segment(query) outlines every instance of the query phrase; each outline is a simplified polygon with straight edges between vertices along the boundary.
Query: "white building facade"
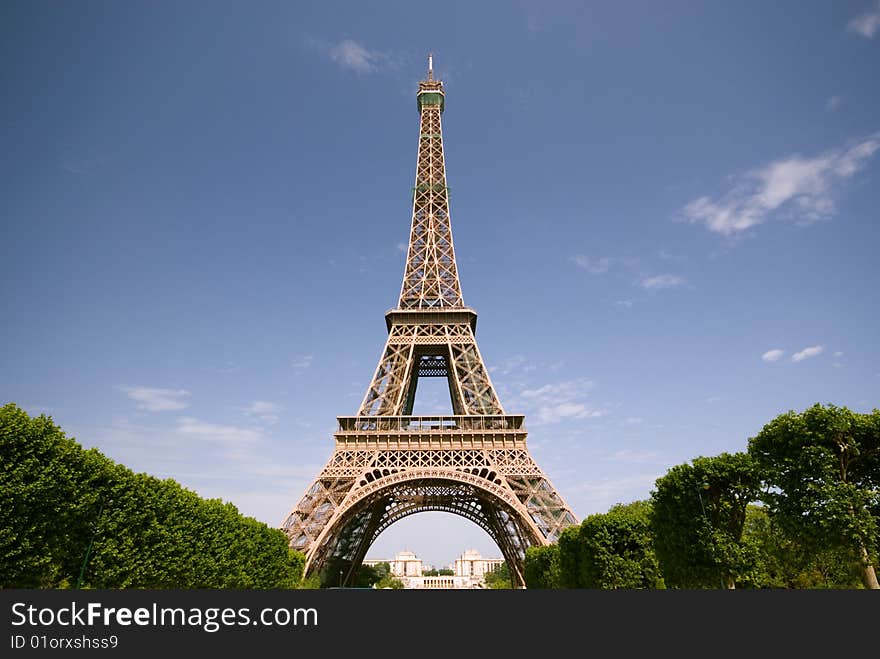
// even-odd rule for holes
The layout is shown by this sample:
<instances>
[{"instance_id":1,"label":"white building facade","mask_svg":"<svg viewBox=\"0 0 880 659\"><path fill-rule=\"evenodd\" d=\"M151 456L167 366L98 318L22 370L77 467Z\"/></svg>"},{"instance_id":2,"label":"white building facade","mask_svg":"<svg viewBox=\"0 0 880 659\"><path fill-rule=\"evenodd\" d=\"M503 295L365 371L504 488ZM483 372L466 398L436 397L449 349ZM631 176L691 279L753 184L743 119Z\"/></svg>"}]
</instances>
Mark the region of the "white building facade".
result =
<instances>
[{"instance_id":1,"label":"white building facade","mask_svg":"<svg viewBox=\"0 0 880 659\"><path fill-rule=\"evenodd\" d=\"M363 565L375 566L380 563L388 563L392 574L400 580L406 589L477 589L485 587L485 575L503 563L504 558L483 558L477 550L469 549L457 558L449 567L453 574L438 576L423 576L425 569L422 561L413 552L406 550L397 553L393 559L364 559Z\"/></svg>"},{"instance_id":2,"label":"white building facade","mask_svg":"<svg viewBox=\"0 0 880 659\"><path fill-rule=\"evenodd\" d=\"M456 576L466 577L479 579L482 582L487 574L505 562L503 558L483 558L478 550L470 549L467 550L449 566Z\"/></svg>"}]
</instances>

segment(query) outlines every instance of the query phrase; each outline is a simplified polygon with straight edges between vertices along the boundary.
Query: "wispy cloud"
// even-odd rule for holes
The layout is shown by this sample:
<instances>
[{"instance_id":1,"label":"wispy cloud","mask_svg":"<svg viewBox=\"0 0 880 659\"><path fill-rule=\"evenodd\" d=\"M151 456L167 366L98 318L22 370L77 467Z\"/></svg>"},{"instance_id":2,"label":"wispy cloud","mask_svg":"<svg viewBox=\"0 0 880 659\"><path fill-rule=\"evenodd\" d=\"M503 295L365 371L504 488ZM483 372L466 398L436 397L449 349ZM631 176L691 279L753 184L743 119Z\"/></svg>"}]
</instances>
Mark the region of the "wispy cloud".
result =
<instances>
[{"instance_id":1,"label":"wispy cloud","mask_svg":"<svg viewBox=\"0 0 880 659\"><path fill-rule=\"evenodd\" d=\"M305 354L292 360L291 365L294 369L301 370L307 369L311 366L313 359L313 355L309 354Z\"/></svg>"},{"instance_id":2,"label":"wispy cloud","mask_svg":"<svg viewBox=\"0 0 880 659\"><path fill-rule=\"evenodd\" d=\"M277 413L280 411L280 406L276 403L265 401L254 401L249 407L245 409L245 414L259 419L267 423L273 424L279 422L279 417Z\"/></svg>"},{"instance_id":3,"label":"wispy cloud","mask_svg":"<svg viewBox=\"0 0 880 659\"><path fill-rule=\"evenodd\" d=\"M834 95L829 98L826 103L826 110L831 112L835 111L841 107L843 103L843 97L838 95Z\"/></svg>"},{"instance_id":4,"label":"wispy cloud","mask_svg":"<svg viewBox=\"0 0 880 659\"><path fill-rule=\"evenodd\" d=\"M583 403L568 402L555 405L544 405L539 408L537 414L539 421L546 423L556 423L566 419L598 418L604 416L604 411L591 408Z\"/></svg>"},{"instance_id":5,"label":"wispy cloud","mask_svg":"<svg viewBox=\"0 0 880 659\"><path fill-rule=\"evenodd\" d=\"M192 417L184 417L178 420L177 432L183 436L196 438L202 440L214 441L229 445L251 444L260 440L263 435L259 429L209 423Z\"/></svg>"},{"instance_id":6,"label":"wispy cloud","mask_svg":"<svg viewBox=\"0 0 880 659\"><path fill-rule=\"evenodd\" d=\"M629 449L623 449L615 452L608 456L608 459L628 463L638 463L653 462L657 460L659 456L658 452L650 450L643 450L641 451Z\"/></svg>"},{"instance_id":7,"label":"wispy cloud","mask_svg":"<svg viewBox=\"0 0 880 659\"><path fill-rule=\"evenodd\" d=\"M523 354L517 354L500 362L499 364L490 366L489 369L490 373L496 373L505 376L515 372L530 372L535 370L536 366L530 362Z\"/></svg>"},{"instance_id":8,"label":"wispy cloud","mask_svg":"<svg viewBox=\"0 0 880 659\"><path fill-rule=\"evenodd\" d=\"M872 9L850 20L848 24L848 30L870 39L880 30L880 1L878 1Z\"/></svg>"},{"instance_id":9,"label":"wispy cloud","mask_svg":"<svg viewBox=\"0 0 880 659\"><path fill-rule=\"evenodd\" d=\"M107 158L100 155L79 156L71 155L67 155L62 158L60 162L60 168L69 173L81 176L88 176L95 173L107 163Z\"/></svg>"},{"instance_id":10,"label":"wispy cloud","mask_svg":"<svg viewBox=\"0 0 880 659\"><path fill-rule=\"evenodd\" d=\"M579 267L585 270L591 274L603 274L609 271L615 261L612 257L605 257L593 258L581 254L571 256L571 260Z\"/></svg>"},{"instance_id":11,"label":"wispy cloud","mask_svg":"<svg viewBox=\"0 0 880 659\"><path fill-rule=\"evenodd\" d=\"M614 302L614 305L624 307L628 309L632 308L633 304L633 301L628 299L623 299L625 300L618 300Z\"/></svg>"},{"instance_id":12,"label":"wispy cloud","mask_svg":"<svg viewBox=\"0 0 880 659\"><path fill-rule=\"evenodd\" d=\"M685 279L680 276L666 273L660 275L644 278L638 283L642 288L648 290L668 289L680 286L685 283Z\"/></svg>"},{"instance_id":13,"label":"wispy cloud","mask_svg":"<svg viewBox=\"0 0 880 659\"><path fill-rule=\"evenodd\" d=\"M593 381L586 379L567 381L547 384L535 389L525 389L520 394L523 398L541 401L556 400L563 400L567 401L583 394L595 386Z\"/></svg>"},{"instance_id":14,"label":"wispy cloud","mask_svg":"<svg viewBox=\"0 0 880 659\"><path fill-rule=\"evenodd\" d=\"M151 388L140 386L120 387L125 391L129 398L137 402L137 408L149 411L159 411L178 410L187 408L190 403L186 399L191 396L189 391L182 389Z\"/></svg>"},{"instance_id":15,"label":"wispy cloud","mask_svg":"<svg viewBox=\"0 0 880 659\"><path fill-rule=\"evenodd\" d=\"M255 415L275 412L279 409L276 403L265 401L254 401L247 409L248 412Z\"/></svg>"},{"instance_id":16,"label":"wispy cloud","mask_svg":"<svg viewBox=\"0 0 880 659\"><path fill-rule=\"evenodd\" d=\"M542 4L539 2L522 2L521 6L524 15L525 29L530 33L534 34L543 30L543 19Z\"/></svg>"},{"instance_id":17,"label":"wispy cloud","mask_svg":"<svg viewBox=\"0 0 880 659\"><path fill-rule=\"evenodd\" d=\"M811 158L794 155L753 170L738 178L733 188L718 200L703 196L692 201L683 208L683 216L688 222L705 224L710 231L726 236L733 236L767 221L778 211L786 210L799 222L813 222L830 217L835 211L834 188L861 170L880 147L880 133L874 133L845 148L835 149Z\"/></svg>"},{"instance_id":18,"label":"wispy cloud","mask_svg":"<svg viewBox=\"0 0 880 659\"><path fill-rule=\"evenodd\" d=\"M615 502L630 501L637 499L648 499L658 477L663 473L653 473L651 474L637 474L616 479L608 478L598 481L586 481L573 488L577 494L594 502L601 508L606 508Z\"/></svg>"},{"instance_id":19,"label":"wispy cloud","mask_svg":"<svg viewBox=\"0 0 880 659\"><path fill-rule=\"evenodd\" d=\"M568 419L598 418L605 415L606 411L588 404L585 399L588 392L594 387L594 383L587 379L580 379L546 384L536 388L526 388L519 392L522 404L530 409L526 410L541 423L555 423Z\"/></svg>"},{"instance_id":20,"label":"wispy cloud","mask_svg":"<svg viewBox=\"0 0 880 659\"><path fill-rule=\"evenodd\" d=\"M784 351L780 349L772 349L767 351L761 355L761 359L766 362L773 362L777 361L784 355Z\"/></svg>"},{"instance_id":21,"label":"wispy cloud","mask_svg":"<svg viewBox=\"0 0 880 659\"><path fill-rule=\"evenodd\" d=\"M824 347L821 345L817 345L808 347L792 355L791 361L798 362L814 357L820 354L824 351Z\"/></svg>"},{"instance_id":22,"label":"wispy cloud","mask_svg":"<svg viewBox=\"0 0 880 659\"><path fill-rule=\"evenodd\" d=\"M169 428L163 424L147 426L134 425L125 419L117 419L109 426L76 429L76 436L90 441L86 446L93 446L137 472L144 471L160 478L172 478L206 498L217 498L235 503L244 512L275 527L321 468L323 457L313 457L301 446L290 452L287 441L280 440L273 444L271 436L260 428L211 423L196 418L177 418ZM258 504L250 499L258 495L265 499Z\"/></svg>"},{"instance_id":23,"label":"wispy cloud","mask_svg":"<svg viewBox=\"0 0 880 659\"><path fill-rule=\"evenodd\" d=\"M407 244L406 244L402 242L398 242L396 246L397 251L402 253L407 251Z\"/></svg>"},{"instance_id":24,"label":"wispy cloud","mask_svg":"<svg viewBox=\"0 0 880 659\"><path fill-rule=\"evenodd\" d=\"M309 43L342 68L361 74L372 74L398 68L398 64L395 58L388 53L377 50L371 49L352 39L344 39L336 43L328 43L310 38Z\"/></svg>"},{"instance_id":25,"label":"wispy cloud","mask_svg":"<svg viewBox=\"0 0 880 659\"><path fill-rule=\"evenodd\" d=\"M843 368L843 364L840 359L844 356L844 353L840 351L837 351L832 354L833 360L832 366L835 368Z\"/></svg>"},{"instance_id":26,"label":"wispy cloud","mask_svg":"<svg viewBox=\"0 0 880 659\"><path fill-rule=\"evenodd\" d=\"M679 262L685 260L685 257L672 253L662 247L657 253L658 258L665 261L674 261Z\"/></svg>"}]
</instances>

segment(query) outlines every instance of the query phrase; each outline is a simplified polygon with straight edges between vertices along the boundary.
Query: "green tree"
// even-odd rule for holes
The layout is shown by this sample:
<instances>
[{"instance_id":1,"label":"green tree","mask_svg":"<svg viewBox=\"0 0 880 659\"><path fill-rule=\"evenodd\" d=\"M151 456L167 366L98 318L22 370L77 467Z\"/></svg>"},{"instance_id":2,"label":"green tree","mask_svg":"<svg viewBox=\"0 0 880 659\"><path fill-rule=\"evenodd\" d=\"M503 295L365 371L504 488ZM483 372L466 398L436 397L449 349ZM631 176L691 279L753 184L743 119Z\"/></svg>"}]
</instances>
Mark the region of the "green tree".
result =
<instances>
[{"instance_id":1,"label":"green tree","mask_svg":"<svg viewBox=\"0 0 880 659\"><path fill-rule=\"evenodd\" d=\"M772 517L785 531L794 536L810 550L832 548L849 551L861 564L863 582L866 588L880 589L874 567L878 543L878 515L880 511L880 411L864 414L855 413L845 407L817 404L800 413L790 411L775 418L754 437L749 439L749 453L760 467L767 486L763 499Z\"/></svg>"},{"instance_id":2,"label":"green tree","mask_svg":"<svg viewBox=\"0 0 880 659\"><path fill-rule=\"evenodd\" d=\"M494 589L508 589L512 588L512 582L510 572L506 562L503 562L484 575L484 581L487 588Z\"/></svg>"},{"instance_id":3,"label":"green tree","mask_svg":"<svg viewBox=\"0 0 880 659\"><path fill-rule=\"evenodd\" d=\"M373 587L379 589L404 589L404 583L392 574L389 572L381 576L379 580L374 583Z\"/></svg>"},{"instance_id":4,"label":"green tree","mask_svg":"<svg viewBox=\"0 0 880 659\"><path fill-rule=\"evenodd\" d=\"M24 588L63 588L75 585L80 566L91 537L98 509L96 498L88 484L106 467L97 452L84 452L72 442L45 416L33 419L15 405L9 404L0 409L0 549L0 586Z\"/></svg>"},{"instance_id":5,"label":"green tree","mask_svg":"<svg viewBox=\"0 0 880 659\"><path fill-rule=\"evenodd\" d=\"M524 578L527 588L536 589L551 589L560 588L559 559L559 549L557 544L542 546L532 546L526 549L524 568Z\"/></svg>"},{"instance_id":6,"label":"green tree","mask_svg":"<svg viewBox=\"0 0 880 659\"><path fill-rule=\"evenodd\" d=\"M582 587L594 589L622 589L663 588L664 584L654 549L654 541L650 517L651 507L648 501L638 501L627 505L620 504L613 506L607 513L591 515L582 522L579 536L582 555L580 562L581 574L579 580Z\"/></svg>"},{"instance_id":7,"label":"green tree","mask_svg":"<svg viewBox=\"0 0 880 659\"><path fill-rule=\"evenodd\" d=\"M820 588L861 588L861 566L850 552L830 547L809 549L779 526L762 505L748 505L746 512L746 519L742 537L756 548L757 554L756 576L753 586L757 588L815 589Z\"/></svg>"},{"instance_id":8,"label":"green tree","mask_svg":"<svg viewBox=\"0 0 880 659\"><path fill-rule=\"evenodd\" d=\"M66 437L48 416L31 418L22 410L10 403L0 408L0 543L0 588L55 588L292 588L300 584L304 556L291 550L285 533L243 515L232 505L218 500L205 500L170 479L162 480L132 471Z\"/></svg>"},{"instance_id":9,"label":"green tree","mask_svg":"<svg viewBox=\"0 0 880 659\"><path fill-rule=\"evenodd\" d=\"M669 587L690 588L735 587L736 583L748 584L753 582L757 551L742 535L747 505L757 499L760 491L760 480L757 469L746 453L722 454L715 457L698 457L689 464L676 465L657 481L651 497L652 508L651 523L655 538L655 549L665 582Z\"/></svg>"},{"instance_id":10,"label":"green tree","mask_svg":"<svg viewBox=\"0 0 880 659\"><path fill-rule=\"evenodd\" d=\"M558 588L585 588L581 580L583 572L582 568L583 556L581 549L583 542L581 536L582 528L579 524L566 528L562 531L557 542L558 552Z\"/></svg>"}]
</instances>

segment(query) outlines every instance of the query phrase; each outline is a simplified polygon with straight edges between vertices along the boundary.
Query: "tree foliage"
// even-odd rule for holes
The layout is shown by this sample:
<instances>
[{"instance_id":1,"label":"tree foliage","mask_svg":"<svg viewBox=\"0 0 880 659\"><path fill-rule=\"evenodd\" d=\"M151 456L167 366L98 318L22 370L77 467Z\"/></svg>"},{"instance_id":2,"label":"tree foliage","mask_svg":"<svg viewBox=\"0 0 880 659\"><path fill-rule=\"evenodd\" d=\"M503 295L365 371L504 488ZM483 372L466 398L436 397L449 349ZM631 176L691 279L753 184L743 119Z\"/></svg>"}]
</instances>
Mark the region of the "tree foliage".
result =
<instances>
[{"instance_id":1,"label":"tree foliage","mask_svg":"<svg viewBox=\"0 0 880 659\"><path fill-rule=\"evenodd\" d=\"M878 588L874 567L878 545L878 518L880 514L880 412L876 408L871 414L858 414L844 407L817 404L800 413L790 411L775 418L749 441L749 453L760 468L768 488L763 498L775 522L790 535L796 537L811 551L830 548L844 550L862 563L864 585L871 588Z\"/></svg>"},{"instance_id":2,"label":"tree foliage","mask_svg":"<svg viewBox=\"0 0 880 659\"><path fill-rule=\"evenodd\" d=\"M580 588L584 587L581 580L583 556L581 549L582 543L581 536L581 525L566 527L561 533L557 542L558 552L558 588Z\"/></svg>"},{"instance_id":3,"label":"tree foliage","mask_svg":"<svg viewBox=\"0 0 880 659\"><path fill-rule=\"evenodd\" d=\"M584 555L581 564L580 581L583 587L595 589L627 589L660 588L664 586L654 548L654 540L650 520L650 502L638 501L626 505L620 504L613 506L607 513L591 515L582 522L580 535Z\"/></svg>"},{"instance_id":4,"label":"tree foliage","mask_svg":"<svg viewBox=\"0 0 880 659\"><path fill-rule=\"evenodd\" d=\"M713 457L697 457L692 463L675 466L657 481L651 499L653 507L651 522L654 531L656 552L666 584L676 588L698 588L733 587L738 582L744 585L753 583L757 552L748 539L743 542L742 535L747 505L758 498L761 482L756 468L747 453L723 454Z\"/></svg>"},{"instance_id":5,"label":"tree foliage","mask_svg":"<svg viewBox=\"0 0 880 659\"><path fill-rule=\"evenodd\" d=\"M368 582L371 587L379 589L404 589L404 583L392 574L390 563L386 562L381 562L372 567L373 573L372 577L362 578L363 583Z\"/></svg>"},{"instance_id":6,"label":"tree foliage","mask_svg":"<svg viewBox=\"0 0 880 659\"><path fill-rule=\"evenodd\" d=\"M494 589L508 589L512 588L512 582L509 568L506 562L503 562L484 575L484 581L487 588Z\"/></svg>"},{"instance_id":7,"label":"tree foliage","mask_svg":"<svg viewBox=\"0 0 880 659\"><path fill-rule=\"evenodd\" d=\"M754 583L750 584L756 588L810 589L849 588L859 588L862 582L860 565L850 551L829 547L809 548L778 525L764 506L748 505L746 512L746 519L743 531L743 539L755 547L757 558Z\"/></svg>"},{"instance_id":8,"label":"tree foliage","mask_svg":"<svg viewBox=\"0 0 880 659\"><path fill-rule=\"evenodd\" d=\"M650 523L650 503L642 501L614 506L607 513L591 515L578 526L568 528L561 535L556 552L548 551L533 551L530 559L527 553L527 581L549 584L542 587L613 589L662 588L663 582L654 550L653 534Z\"/></svg>"},{"instance_id":9,"label":"tree foliage","mask_svg":"<svg viewBox=\"0 0 880 659\"><path fill-rule=\"evenodd\" d=\"M557 544L542 546L532 546L527 548L525 556L524 569L524 578L527 588L534 589L550 589L561 588L559 561L559 548Z\"/></svg>"},{"instance_id":10,"label":"tree foliage","mask_svg":"<svg viewBox=\"0 0 880 659\"><path fill-rule=\"evenodd\" d=\"M225 588L257 589L297 587L302 575L304 555L289 549L285 533L238 513L234 505L215 499L204 500L170 479L162 480L132 471L110 460L94 449L85 450L45 416L32 418L12 403L0 409L0 587L33 588L143 588L160 589Z\"/></svg>"}]
</instances>

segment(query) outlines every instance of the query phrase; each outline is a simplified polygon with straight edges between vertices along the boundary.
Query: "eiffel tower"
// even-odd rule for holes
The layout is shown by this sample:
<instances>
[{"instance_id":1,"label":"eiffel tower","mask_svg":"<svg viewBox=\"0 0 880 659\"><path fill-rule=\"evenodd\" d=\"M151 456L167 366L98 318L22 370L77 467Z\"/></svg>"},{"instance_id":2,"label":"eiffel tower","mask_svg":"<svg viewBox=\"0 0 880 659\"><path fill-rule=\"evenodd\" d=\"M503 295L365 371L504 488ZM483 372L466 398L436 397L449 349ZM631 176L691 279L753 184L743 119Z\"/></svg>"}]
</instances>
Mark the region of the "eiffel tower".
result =
<instances>
[{"instance_id":1,"label":"eiffel tower","mask_svg":"<svg viewBox=\"0 0 880 659\"><path fill-rule=\"evenodd\" d=\"M475 341L476 312L464 305L453 248L441 124L446 97L441 80L434 80L432 61L429 55L427 78L419 83L417 97L420 120L419 144L409 246L398 306L385 314L389 338L357 415L338 417L334 453L282 525L292 547L306 554L306 574L326 570L335 582L348 583L376 538L393 523L414 513L443 510L464 517L484 528L502 551L515 586L524 587L523 566L526 547L554 543L562 530L578 521L528 452L524 416L505 413ZM418 380L429 377L446 377L454 414L447 416L412 416Z\"/></svg>"}]
</instances>

